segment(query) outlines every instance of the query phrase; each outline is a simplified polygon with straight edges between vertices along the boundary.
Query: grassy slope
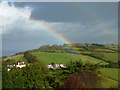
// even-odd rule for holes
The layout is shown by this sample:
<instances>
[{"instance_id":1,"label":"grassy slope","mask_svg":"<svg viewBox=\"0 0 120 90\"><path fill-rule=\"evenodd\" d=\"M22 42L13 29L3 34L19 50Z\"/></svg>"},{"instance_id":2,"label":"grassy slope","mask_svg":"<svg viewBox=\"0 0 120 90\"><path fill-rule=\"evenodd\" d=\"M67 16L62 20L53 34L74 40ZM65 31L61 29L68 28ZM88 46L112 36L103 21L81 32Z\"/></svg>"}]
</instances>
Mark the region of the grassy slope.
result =
<instances>
[{"instance_id":1,"label":"grassy slope","mask_svg":"<svg viewBox=\"0 0 120 90\"><path fill-rule=\"evenodd\" d=\"M102 79L100 80L102 81L100 81L103 88L118 88L118 80L117 82L118 78L118 69L114 68L102 68L98 71L100 71L102 75L100 75ZM119 68L119 70L120 70L120 69ZM111 79L112 78L114 79ZM115 79L117 80L114 80Z\"/></svg>"},{"instance_id":2,"label":"grassy slope","mask_svg":"<svg viewBox=\"0 0 120 90\"><path fill-rule=\"evenodd\" d=\"M35 55L38 59L39 60L44 63L46 64L50 64L51 62L58 63L65 63L65 64L69 62L70 61L80 60L81 56L79 55L72 54L66 53L55 53L41 52L34 52L33 55Z\"/></svg>"},{"instance_id":3,"label":"grassy slope","mask_svg":"<svg viewBox=\"0 0 120 90\"><path fill-rule=\"evenodd\" d=\"M109 61L118 62L118 53L104 53L105 59Z\"/></svg>"},{"instance_id":4,"label":"grassy slope","mask_svg":"<svg viewBox=\"0 0 120 90\"><path fill-rule=\"evenodd\" d=\"M105 45L106 47L114 50L118 50L118 46L116 45Z\"/></svg>"},{"instance_id":5,"label":"grassy slope","mask_svg":"<svg viewBox=\"0 0 120 90\"><path fill-rule=\"evenodd\" d=\"M82 57L86 59L86 61L90 62L91 63L95 64L100 62L102 64L107 64L107 63L101 60L94 58L90 56L82 55Z\"/></svg>"},{"instance_id":6,"label":"grassy slope","mask_svg":"<svg viewBox=\"0 0 120 90\"><path fill-rule=\"evenodd\" d=\"M54 53L40 52L34 52L33 55L35 55L38 59L39 60L44 63L47 64L52 63L50 62L59 63L64 63L65 64L69 62L70 61L76 61L82 59L82 61L86 61L94 64L100 62L101 62L101 60L88 56L81 55L68 53ZM105 63L104 61L103 63Z\"/></svg>"},{"instance_id":7,"label":"grassy slope","mask_svg":"<svg viewBox=\"0 0 120 90\"><path fill-rule=\"evenodd\" d=\"M115 51L107 49L95 49L96 51L105 52L115 52Z\"/></svg>"},{"instance_id":8,"label":"grassy slope","mask_svg":"<svg viewBox=\"0 0 120 90\"><path fill-rule=\"evenodd\" d=\"M98 59L88 56L75 54L67 53L55 53L41 52L33 52L33 56L34 54L37 58L39 60L45 64L50 64L51 62L58 63L62 63L66 64L71 61L76 61L82 59L82 61L86 61L94 64L97 63L101 62L105 64L106 64L106 63ZM6 58L3 60L11 59L15 60L17 62L18 61L22 61L26 62L24 58L23 59L23 54L19 55L18 55Z\"/></svg>"},{"instance_id":9,"label":"grassy slope","mask_svg":"<svg viewBox=\"0 0 120 90\"><path fill-rule=\"evenodd\" d=\"M114 68L101 68L100 70L101 74L103 74L105 76L118 80L118 69Z\"/></svg>"},{"instance_id":10,"label":"grassy slope","mask_svg":"<svg viewBox=\"0 0 120 90\"><path fill-rule=\"evenodd\" d=\"M103 88L118 88L118 81L113 80L109 78L102 76L102 78L101 83Z\"/></svg>"},{"instance_id":11,"label":"grassy slope","mask_svg":"<svg viewBox=\"0 0 120 90\"><path fill-rule=\"evenodd\" d=\"M3 59L5 60L10 59L12 60L15 60L15 62L19 61L23 62L22 61L26 62L27 61L23 58L23 54L18 55L13 56L9 57Z\"/></svg>"}]
</instances>

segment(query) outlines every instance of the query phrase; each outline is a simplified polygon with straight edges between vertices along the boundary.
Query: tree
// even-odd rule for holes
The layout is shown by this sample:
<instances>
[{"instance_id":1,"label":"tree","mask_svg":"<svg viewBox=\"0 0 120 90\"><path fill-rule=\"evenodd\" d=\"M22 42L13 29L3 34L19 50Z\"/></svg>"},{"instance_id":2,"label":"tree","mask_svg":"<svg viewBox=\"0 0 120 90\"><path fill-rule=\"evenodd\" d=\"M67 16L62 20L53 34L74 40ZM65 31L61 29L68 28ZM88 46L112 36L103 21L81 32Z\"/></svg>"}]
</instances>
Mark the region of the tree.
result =
<instances>
[{"instance_id":1,"label":"tree","mask_svg":"<svg viewBox=\"0 0 120 90\"><path fill-rule=\"evenodd\" d=\"M100 82L97 82L101 79L100 78L96 72L89 72L85 71L82 71L75 73L68 78L60 88L67 88L71 89L86 88L97 88L95 87L99 88L98 87L100 88L101 87ZM99 85L99 86L96 85L100 84Z\"/></svg>"},{"instance_id":2,"label":"tree","mask_svg":"<svg viewBox=\"0 0 120 90\"><path fill-rule=\"evenodd\" d=\"M7 70L3 68L2 69L2 88L13 88L12 78L11 80L10 76L11 75L9 75Z\"/></svg>"},{"instance_id":3,"label":"tree","mask_svg":"<svg viewBox=\"0 0 120 90\"><path fill-rule=\"evenodd\" d=\"M25 60L26 59L28 63L33 63L38 61L36 57L34 56L29 52L25 52L24 55Z\"/></svg>"},{"instance_id":4,"label":"tree","mask_svg":"<svg viewBox=\"0 0 120 90\"><path fill-rule=\"evenodd\" d=\"M26 79L25 80L25 88L50 88L49 84L46 78L48 74L48 69L42 64L37 62L23 69L23 77L24 75Z\"/></svg>"}]
</instances>

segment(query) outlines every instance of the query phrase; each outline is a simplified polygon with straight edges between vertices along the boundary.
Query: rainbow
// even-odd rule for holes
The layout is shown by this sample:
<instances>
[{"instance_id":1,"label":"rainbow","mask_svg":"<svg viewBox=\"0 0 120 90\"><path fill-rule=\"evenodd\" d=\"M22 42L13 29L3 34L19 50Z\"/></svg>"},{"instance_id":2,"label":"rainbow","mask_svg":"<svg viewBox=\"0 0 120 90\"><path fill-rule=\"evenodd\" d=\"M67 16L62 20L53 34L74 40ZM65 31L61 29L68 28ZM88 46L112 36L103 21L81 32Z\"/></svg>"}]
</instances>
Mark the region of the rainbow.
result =
<instances>
[{"instance_id":1,"label":"rainbow","mask_svg":"<svg viewBox=\"0 0 120 90\"><path fill-rule=\"evenodd\" d=\"M42 28L46 30L52 34L54 35L52 36L55 36L64 42L68 44L78 53L80 53L80 51L78 51L75 45L68 39L59 33L52 27L40 20L37 20L33 18L30 18L30 22L31 21L36 24ZM94 12L89 8L86 6L80 5L80 9L81 8L85 11L94 19L101 23L102 22L104 21ZM106 29L110 30L111 28L105 24L103 24Z\"/></svg>"},{"instance_id":2,"label":"rainbow","mask_svg":"<svg viewBox=\"0 0 120 90\"><path fill-rule=\"evenodd\" d=\"M41 27L41 28L46 30L61 40L67 44L68 44L78 53L80 53L78 50L77 51L75 45L72 44L72 42L59 33L52 27L40 20L37 20L33 18L30 18L30 22L31 21L37 25Z\"/></svg>"},{"instance_id":3,"label":"rainbow","mask_svg":"<svg viewBox=\"0 0 120 90\"><path fill-rule=\"evenodd\" d=\"M37 19L30 18L30 22L31 21L39 26L43 29L46 30L52 34L57 37L64 42L68 44L72 43L72 42L59 33L52 27L46 23L40 20L35 20Z\"/></svg>"}]
</instances>

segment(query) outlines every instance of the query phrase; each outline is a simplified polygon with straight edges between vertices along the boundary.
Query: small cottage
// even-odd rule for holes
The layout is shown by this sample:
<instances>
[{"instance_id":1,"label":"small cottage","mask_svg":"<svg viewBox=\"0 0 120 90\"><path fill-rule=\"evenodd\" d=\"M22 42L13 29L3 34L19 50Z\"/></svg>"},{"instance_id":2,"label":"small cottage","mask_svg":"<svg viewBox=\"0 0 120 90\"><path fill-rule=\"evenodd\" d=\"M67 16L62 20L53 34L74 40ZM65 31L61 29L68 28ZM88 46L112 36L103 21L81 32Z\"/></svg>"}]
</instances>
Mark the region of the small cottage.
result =
<instances>
[{"instance_id":1,"label":"small cottage","mask_svg":"<svg viewBox=\"0 0 120 90\"><path fill-rule=\"evenodd\" d=\"M23 67L26 67L26 64L23 62L17 62L19 63L15 66L21 68Z\"/></svg>"}]
</instances>

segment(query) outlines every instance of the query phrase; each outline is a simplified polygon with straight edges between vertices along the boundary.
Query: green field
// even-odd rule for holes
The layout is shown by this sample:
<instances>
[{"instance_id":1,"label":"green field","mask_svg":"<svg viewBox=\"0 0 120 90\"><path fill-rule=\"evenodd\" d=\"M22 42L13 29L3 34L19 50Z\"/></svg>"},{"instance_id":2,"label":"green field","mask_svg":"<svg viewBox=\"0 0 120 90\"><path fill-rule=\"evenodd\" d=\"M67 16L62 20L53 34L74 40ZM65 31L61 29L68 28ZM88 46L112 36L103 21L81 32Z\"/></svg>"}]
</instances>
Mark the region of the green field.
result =
<instances>
[{"instance_id":1,"label":"green field","mask_svg":"<svg viewBox=\"0 0 120 90\"><path fill-rule=\"evenodd\" d=\"M118 53L103 53L104 55L105 60L114 62L118 62Z\"/></svg>"},{"instance_id":2,"label":"green field","mask_svg":"<svg viewBox=\"0 0 120 90\"><path fill-rule=\"evenodd\" d=\"M16 61L15 62L19 61L23 62L22 61L26 62L25 58L23 58L23 54L19 54L21 55L17 55L9 57L2 59L5 61L9 59Z\"/></svg>"},{"instance_id":3,"label":"green field","mask_svg":"<svg viewBox=\"0 0 120 90\"><path fill-rule=\"evenodd\" d=\"M115 51L107 49L95 49L96 51L105 52L115 52Z\"/></svg>"},{"instance_id":4,"label":"green field","mask_svg":"<svg viewBox=\"0 0 120 90\"><path fill-rule=\"evenodd\" d=\"M41 52L34 52L33 55L37 57L37 59L46 64L50 64L51 62L58 63L58 64L61 63L66 64L71 61L75 61L82 60L84 63L84 61L89 62L94 64L97 63L101 62L105 64L106 64L106 63L98 59L88 56L81 55L68 53L55 53Z\"/></svg>"},{"instance_id":5,"label":"green field","mask_svg":"<svg viewBox=\"0 0 120 90\"><path fill-rule=\"evenodd\" d=\"M82 55L83 58L87 61L94 64L98 63L105 64L109 64L101 60L90 56Z\"/></svg>"},{"instance_id":6,"label":"green field","mask_svg":"<svg viewBox=\"0 0 120 90\"><path fill-rule=\"evenodd\" d=\"M112 79L119 80L118 77L118 69L114 68L102 68L99 70L101 74L107 77L114 78ZM119 68L119 70L120 70L120 69Z\"/></svg>"},{"instance_id":7,"label":"green field","mask_svg":"<svg viewBox=\"0 0 120 90\"><path fill-rule=\"evenodd\" d=\"M74 61L79 60L83 57L80 55L75 54L63 53L55 53L41 52L34 52L33 55L37 57L37 59L46 64L50 64L51 62L58 63L58 64L61 63L67 64L69 61Z\"/></svg>"},{"instance_id":8,"label":"green field","mask_svg":"<svg viewBox=\"0 0 120 90\"><path fill-rule=\"evenodd\" d=\"M118 75L118 69L116 68L102 68L98 71L100 71L102 79L101 78L101 83L104 88L118 88L118 80L119 82ZM120 70L120 69L119 68L119 70Z\"/></svg>"},{"instance_id":9,"label":"green field","mask_svg":"<svg viewBox=\"0 0 120 90\"><path fill-rule=\"evenodd\" d=\"M118 46L116 45L105 45L107 48L118 51Z\"/></svg>"},{"instance_id":10,"label":"green field","mask_svg":"<svg viewBox=\"0 0 120 90\"><path fill-rule=\"evenodd\" d=\"M66 64L71 61L77 61L82 60L84 62L89 62L93 64L99 63L106 64L107 64L107 63L103 61L89 56L76 54L66 53L56 53L42 52L34 52L32 53L35 57L36 55L36 58L40 61L45 64L50 64L52 62L60 64L61 63ZM20 61L24 61L25 62L27 61L23 58L23 54L19 54L21 55L18 55L10 57L5 58L4 60L11 59L11 60L15 60L15 62Z\"/></svg>"},{"instance_id":11,"label":"green field","mask_svg":"<svg viewBox=\"0 0 120 90\"><path fill-rule=\"evenodd\" d=\"M118 88L118 81L113 80L109 78L102 76L101 84L102 88L114 88ZM116 90L117 90L118 89L116 89Z\"/></svg>"}]
</instances>

